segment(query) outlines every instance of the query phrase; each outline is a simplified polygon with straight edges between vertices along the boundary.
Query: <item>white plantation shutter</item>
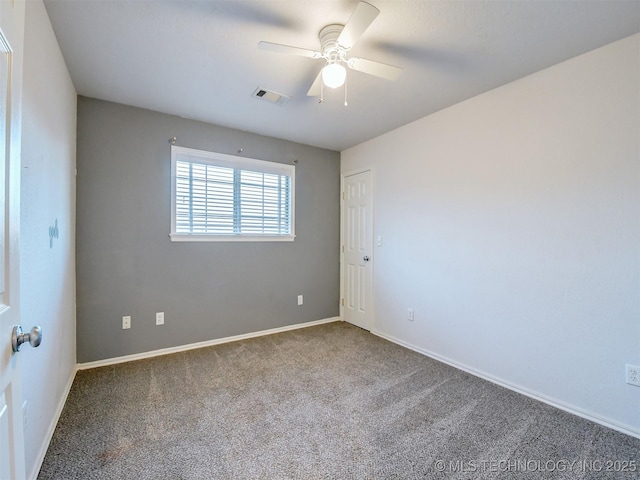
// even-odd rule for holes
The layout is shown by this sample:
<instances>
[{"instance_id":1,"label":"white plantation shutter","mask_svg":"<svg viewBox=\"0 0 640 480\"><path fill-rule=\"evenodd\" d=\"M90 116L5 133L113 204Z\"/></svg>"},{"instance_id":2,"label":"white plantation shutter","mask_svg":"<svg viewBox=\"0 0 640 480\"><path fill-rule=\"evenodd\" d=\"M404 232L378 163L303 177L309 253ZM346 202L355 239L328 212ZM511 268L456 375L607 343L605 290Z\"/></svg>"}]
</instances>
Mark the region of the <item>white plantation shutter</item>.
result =
<instances>
[{"instance_id":1,"label":"white plantation shutter","mask_svg":"<svg viewBox=\"0 0 640 480\"><path fill-rule=\"evenodd\" d=\"M171 237L173 241L226 240L293 240L293 203L295 166L172 146L172 228Z\"/></svg>"}]
</instances>

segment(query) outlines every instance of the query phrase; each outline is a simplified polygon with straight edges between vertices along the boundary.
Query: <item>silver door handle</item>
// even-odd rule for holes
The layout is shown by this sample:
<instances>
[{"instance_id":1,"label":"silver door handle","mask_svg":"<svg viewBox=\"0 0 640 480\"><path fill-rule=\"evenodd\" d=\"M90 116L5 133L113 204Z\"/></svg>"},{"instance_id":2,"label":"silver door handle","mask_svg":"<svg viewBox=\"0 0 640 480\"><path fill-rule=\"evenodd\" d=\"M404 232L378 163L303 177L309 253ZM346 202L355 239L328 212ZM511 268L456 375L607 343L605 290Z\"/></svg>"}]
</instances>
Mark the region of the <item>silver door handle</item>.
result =
<instances>
[{"instance_id":1,"label":"silver door handle","mask_svg":"<svg viewBox=\"0 0 640 480\"><path fill-rule=\"evenodd\" d=\"M370 258L369 256L364 256L363 259L365 262L369 262Z\"/></svg>"},{"instance_id":2,"label":"silver door handle","mask_svg":"<svg viewBox=\"0 0 640 480\"><path fill-rule=\"evenodd\" d=\"M29 333L23 333L22 327L19 325L13 327L12 336L12 349L14 353L19 352L23 343L27 342L34 348L39 346L41 342L42 338L42 328L39 326L33 326Z\"/></svg>"}]
</instances>

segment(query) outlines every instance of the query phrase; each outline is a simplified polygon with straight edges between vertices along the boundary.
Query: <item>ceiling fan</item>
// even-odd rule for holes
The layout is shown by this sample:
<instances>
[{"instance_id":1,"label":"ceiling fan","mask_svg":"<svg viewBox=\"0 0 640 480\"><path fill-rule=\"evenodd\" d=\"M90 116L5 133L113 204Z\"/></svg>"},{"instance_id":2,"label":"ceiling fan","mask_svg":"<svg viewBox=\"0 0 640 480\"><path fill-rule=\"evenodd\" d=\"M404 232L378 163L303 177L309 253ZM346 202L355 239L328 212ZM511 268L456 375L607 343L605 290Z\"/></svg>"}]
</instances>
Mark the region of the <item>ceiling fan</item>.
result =
<instances>
[{"instance_id":1,"label":"ceiling fan","mask_svg":"<svg viewBox=\"0 0 640 480\"><path fill-rule=\"evenodd\" d=\"M297 55L317 59L324 59L326 63L316 78L308 92L307 96L320 96L320 102L324 101L323 94L323 87L336 88L344 85L346 80L347 68L389 80L396 80L402 72L402 68L366 59L346 56L350 50L376 18L380 12L377 8L370 4L361 1L357 6L346 24L331 24L322 28L319 33L321 47L319 51L262 41L257 45L260 49L273 52ZM345 105L347 104L345 87Z\"/></svg>"}]
</instances>

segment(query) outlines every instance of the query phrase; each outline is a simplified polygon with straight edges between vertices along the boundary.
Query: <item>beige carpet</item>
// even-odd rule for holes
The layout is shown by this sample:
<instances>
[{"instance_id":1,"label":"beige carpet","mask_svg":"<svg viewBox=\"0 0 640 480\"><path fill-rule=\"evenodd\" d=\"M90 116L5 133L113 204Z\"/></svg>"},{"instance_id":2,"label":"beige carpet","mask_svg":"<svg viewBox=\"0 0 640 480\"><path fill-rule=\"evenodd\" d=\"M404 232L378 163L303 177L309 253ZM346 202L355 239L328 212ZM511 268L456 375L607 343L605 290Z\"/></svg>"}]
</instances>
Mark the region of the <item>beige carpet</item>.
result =
<instances>
[{"instance_id":1,"label":"beige carpet","mask_svg":"<svg viewBox=\"0 0 640 480\"><path fill-rule=\"evenodd\" d=\"M391 343L341 322L129 363L78 372L38 479L338 479L489 478L610 479L640 478L640 440L586 421L482 380Z\"/></svg>"}]
</instances>

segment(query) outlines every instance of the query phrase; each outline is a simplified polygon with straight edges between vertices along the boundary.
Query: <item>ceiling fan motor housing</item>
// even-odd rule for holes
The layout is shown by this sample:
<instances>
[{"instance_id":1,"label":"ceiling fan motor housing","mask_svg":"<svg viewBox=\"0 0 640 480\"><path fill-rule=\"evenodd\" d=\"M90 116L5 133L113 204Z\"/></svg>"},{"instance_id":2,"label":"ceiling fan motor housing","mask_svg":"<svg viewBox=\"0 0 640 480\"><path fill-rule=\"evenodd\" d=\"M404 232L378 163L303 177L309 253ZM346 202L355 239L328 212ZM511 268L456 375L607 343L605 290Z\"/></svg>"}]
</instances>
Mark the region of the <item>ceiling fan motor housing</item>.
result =
<instances>
[{"instance_id":1,"label":"ceiling fan motor housing","mask_svg":"<svg viewBox=\"0 0 640 480\"><path fill-rule=\"evenodd\" d=\"M345 55L348 50L338 44L337 40L345 25L336 24L332 24L326 26L319 31L319 38L321 45L321 51L323 56L330 64L332 63L345 62Z\"/></svg>"}]
</instances>

